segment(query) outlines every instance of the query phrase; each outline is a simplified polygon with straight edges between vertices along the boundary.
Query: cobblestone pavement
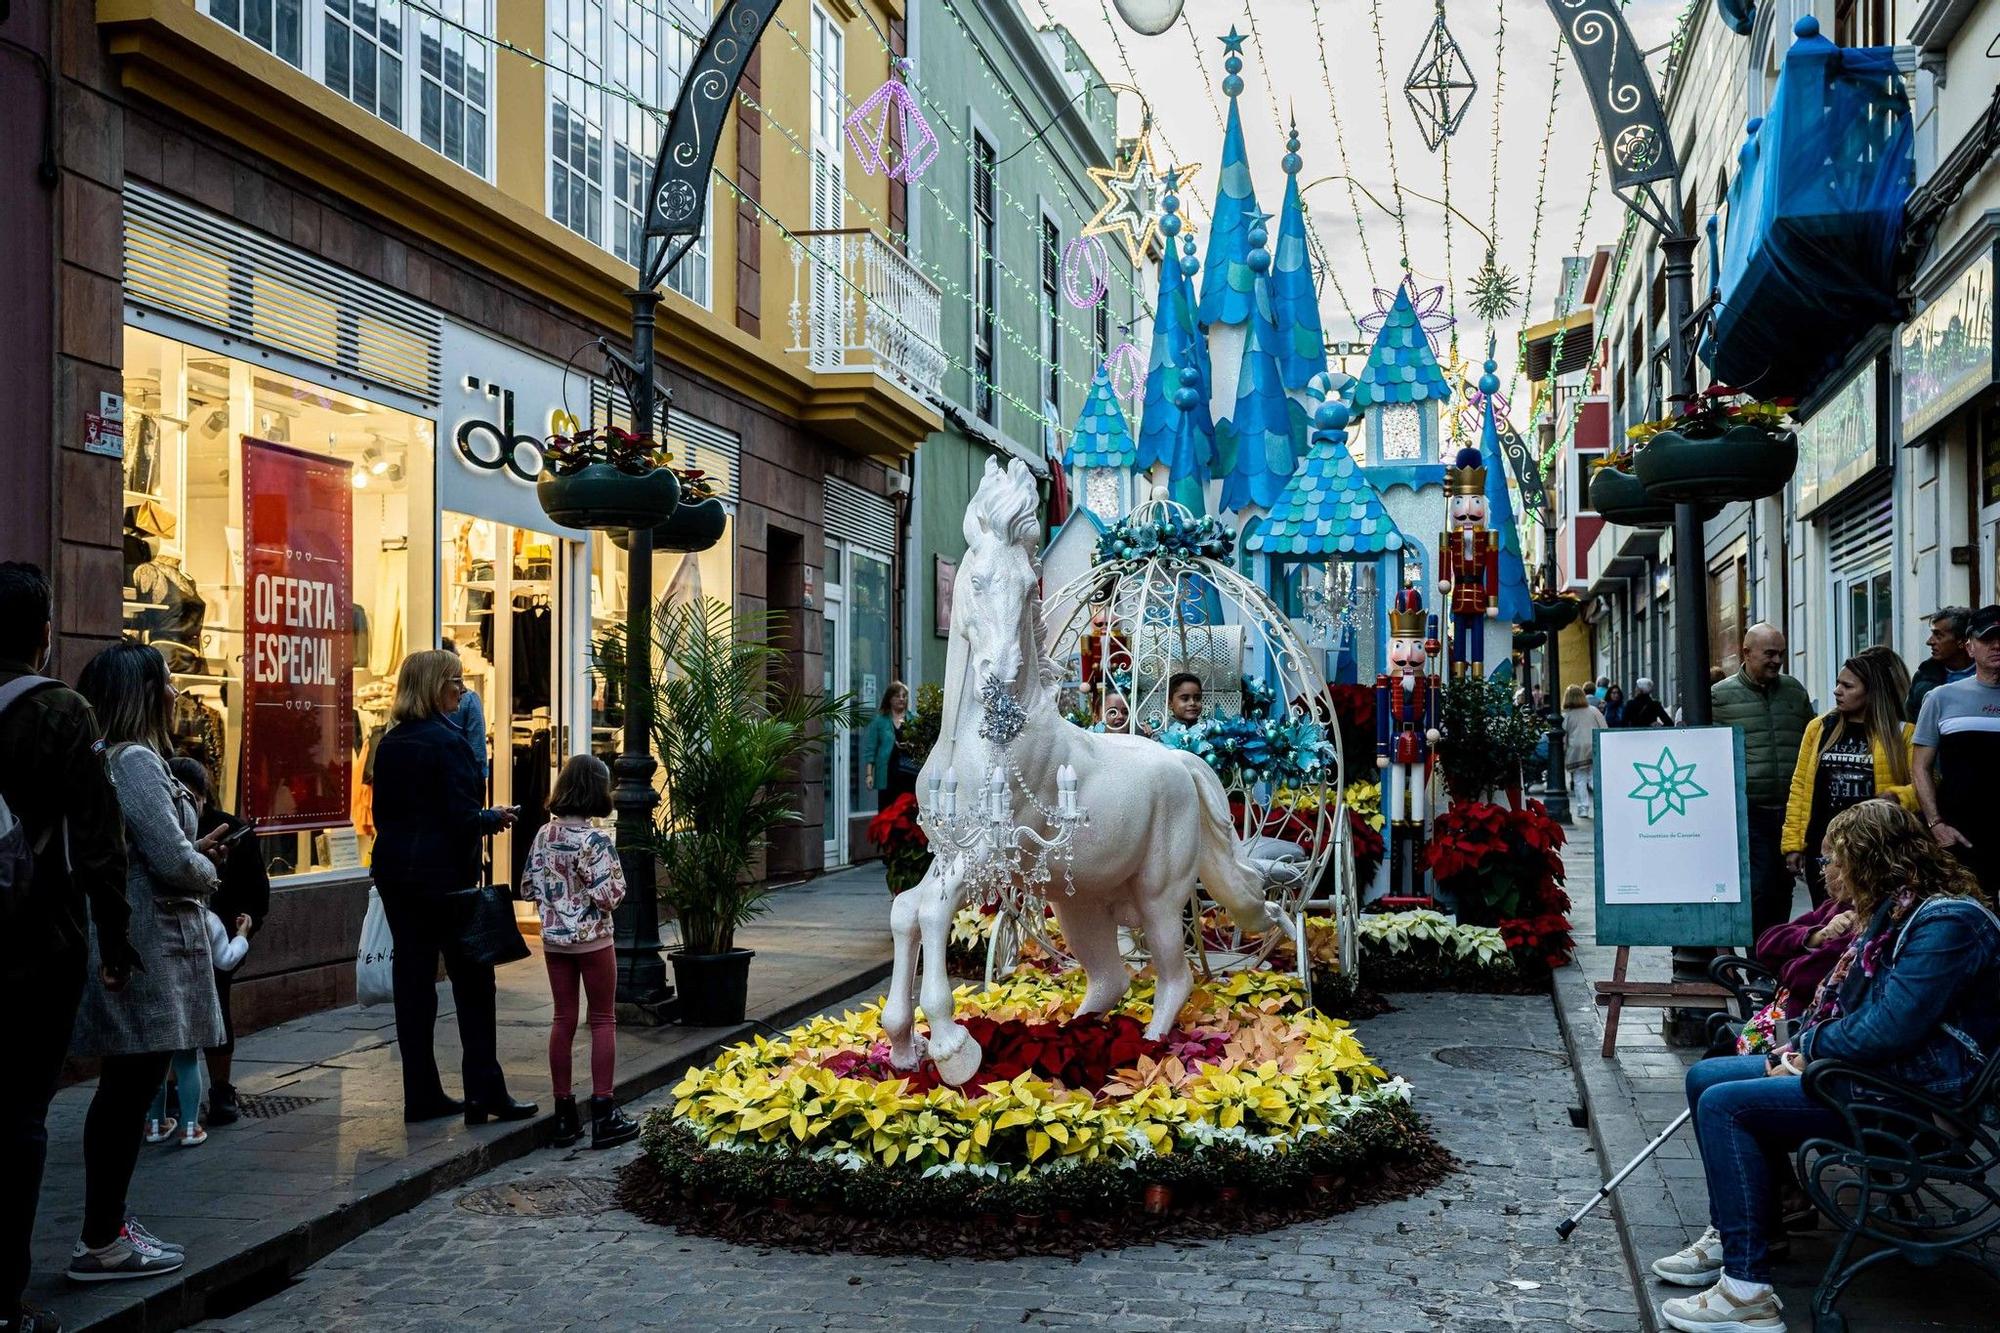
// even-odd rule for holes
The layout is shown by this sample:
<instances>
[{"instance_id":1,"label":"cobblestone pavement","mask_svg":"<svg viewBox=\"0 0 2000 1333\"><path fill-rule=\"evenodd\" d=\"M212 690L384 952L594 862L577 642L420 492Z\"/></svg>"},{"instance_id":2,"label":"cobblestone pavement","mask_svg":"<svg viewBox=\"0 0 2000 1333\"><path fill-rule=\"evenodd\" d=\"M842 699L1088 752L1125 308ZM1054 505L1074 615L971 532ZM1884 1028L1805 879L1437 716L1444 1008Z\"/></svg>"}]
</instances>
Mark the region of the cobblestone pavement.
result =
<instances>
[{"instance_id":1,"label":"cobblestone pavement","mask_svg":"<svg viewBox=\"0 0 2000 1333\"><path fill-rule=\"evenodd\" d=\"M1360 1025L1370 1054L1415 1083L1419 1105L1465 1168L1427 1195L1259 1236L1184 1246L1144 1246L1082 1258L953 1263L753 1250L650 1226L614 1209L577 1216L492 1216L463 1207L482 1188L580 1178L588 1207L632 1150L549 1153L495 1171L372 1232L304 1273L297 1285L234 1317L200 1326L215 1331L511 1329L750 1328L792 1330L1070 1328L1157 1330L1248 1328L1493 1333L1503 1330L1634 1330L1640 1316L1622 1249L1605 1229L1592 1243L1558 1244L1553 1224L1591 1193L1600 1177L1585 1131L1572 1127L1567 1109L1578 1099L1549 1000L1540 997L1398 996L1402 1009Z\"/></svg>"}]
</instances>

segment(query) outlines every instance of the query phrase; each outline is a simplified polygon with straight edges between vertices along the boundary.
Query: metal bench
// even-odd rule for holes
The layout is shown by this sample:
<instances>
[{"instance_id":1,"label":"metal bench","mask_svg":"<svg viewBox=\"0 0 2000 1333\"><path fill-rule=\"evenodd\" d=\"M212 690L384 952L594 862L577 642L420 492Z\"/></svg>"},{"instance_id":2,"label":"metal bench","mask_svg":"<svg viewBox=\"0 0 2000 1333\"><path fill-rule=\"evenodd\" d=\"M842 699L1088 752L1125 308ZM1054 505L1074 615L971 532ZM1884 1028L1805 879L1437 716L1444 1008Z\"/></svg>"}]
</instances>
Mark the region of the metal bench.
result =
<instances>
[{"instance_id":1,"label":"metal bench","mask_svg":"<svg viewBox=\"0 0 2000 1333\"><path fill-rule=\"evenodd\" d=\"M2000 1059L1994 1056L1962 1100L1947 1102L1873 1071L1830 1060L1809 1065L1802 1078L1807 1095L1840 1115L1846 1128L1840 1136L1811 1139L1796 1151L1799 1176L1811 1202L1843 1232L1814 1295L1814 1333L1843 1333L1846 1320L1833 1309L1845 1288L1858 1274L1896 1256L1927 1269L1949 1259L1974 1265L2000 1279ZM1873 1241L1867 1252L1856 1257L1856 1243Z\"/></svg>"}]
</instances>

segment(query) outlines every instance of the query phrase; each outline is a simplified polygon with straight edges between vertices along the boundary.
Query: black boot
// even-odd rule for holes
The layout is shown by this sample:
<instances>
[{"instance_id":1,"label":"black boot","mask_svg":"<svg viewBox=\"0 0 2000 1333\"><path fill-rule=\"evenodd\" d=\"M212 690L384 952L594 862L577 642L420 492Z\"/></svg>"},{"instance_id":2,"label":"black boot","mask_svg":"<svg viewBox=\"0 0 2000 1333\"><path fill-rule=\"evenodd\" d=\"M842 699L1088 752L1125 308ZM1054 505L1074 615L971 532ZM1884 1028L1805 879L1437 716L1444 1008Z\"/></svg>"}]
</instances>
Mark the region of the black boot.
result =
<instances>
[{"instance_id":1,"label":"black boot","mask_svg":"<svg viewBox=\"0 0 2000 1333\"><path fill-rule=\"evenodd\" d=\"M583 1129L577 1104L574 1096L559 1096L554 1101L552 1144L558 1147L567 1147L578 1142L583 1137Z\"/></svg>"},{"instance_id":2,"label":"black boot","mask_svg":"<svg viewBox=\"0 0 2000 1333\"><path fill-rule=\"evenodd\" d=\"M590 1101L591 1117L591 1145L593 1149L605 1149L628 1142L640 1133L640 1125L625 1116L609 1096L593 1096Z\"/></svg>"},{"instance_id":3,"label":"black boot","mask_svg":"<svg viewBox=\"0 0 2000 1333\"><path fill-rule=\"evenodd\" d=\"M490 1119L506 1122L529 1119L539 1113L537 1103L518 1101L504 1094L497 1099L480 1101L468 1099L464 1104L464 1121L469 1126L478 1126Z\"/></svg>"}]
</instances>

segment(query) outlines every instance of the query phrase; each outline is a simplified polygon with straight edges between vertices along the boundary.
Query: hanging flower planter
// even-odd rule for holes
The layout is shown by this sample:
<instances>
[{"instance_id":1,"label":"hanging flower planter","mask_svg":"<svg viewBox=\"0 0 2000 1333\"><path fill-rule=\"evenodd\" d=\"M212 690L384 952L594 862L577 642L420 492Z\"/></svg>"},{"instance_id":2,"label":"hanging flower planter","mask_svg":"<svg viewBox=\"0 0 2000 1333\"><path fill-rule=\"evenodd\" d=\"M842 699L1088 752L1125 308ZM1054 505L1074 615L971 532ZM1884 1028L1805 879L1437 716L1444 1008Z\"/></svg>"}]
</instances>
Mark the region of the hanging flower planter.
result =
<instances>
[{"instance_id":1,"label":"hanging flower planter","mask_svg":"<svg viewBox=\"0 0 2000 1333\"><path fill-rule=\"evenodd\" d=\"M1533 602L1534 614L1531 622L1532 628L1552 632L1559 631L1574 623L1580 615L1581 602L1573 597L1556 597Z\"/></svg>"},{"instance_id":2,"label":"hanging flower planter","mask_svg":"<svg viewBox=\"0 0 2000 1333\"><path fill-rule=\"evenodd\" d=\"M728 514L720 500L709 498L680 504L666 521L652 526L654 551L697 552L715 547L725 530ZM615 531L610 540L620 549L629 549L629 531Z\"/></svg>"},{"instance_id":3,"label":"hanging flower planter","mask_svg":"<svg viewBox=\"0 0 2000 1333\"><path fill-rule=\"evenodd\" d=\"M1610 523L1634 527L1661 527L1671 525L1674 517L1672 505L1650 498L1642 482L1634 475L1611 466L1599 467L1591 479L1588 492L1589 506Z\"/></svg>"},{"instance_id":4,"label":"hanging flower planter","mask_svg":"<svg viewBox=\"0 0 2000 1333\"><path fill-rule=\"evenodd\" d=\"M1713 438L1691 438L1673 429L1660 431L1635 455L1634 470L1650 498L1667 502L1748 501L1775 495L1784 489L1798 463L1797 436L1789 430L1775 431L1756 425L1739 423Z\"/></svg>"},{"instance_id":5,"label":"hanging flower planter","mask_svg":"<svg viewBox=\"0 0 2000 1333\"><path fill-rule=\"evenodd\" d=\"M1512 637L1512 647L1515 652L1528 652L1540 647L1547 641L1548 636L1546 631L1537 629L1515 631Z\"/></svg>"},{"instance_id":6,"label":"hanging flower planter","mask_svg":"<svg viewBox=\"0 0 2000 1333\"><path fill-rule=\"evenodd\" d=\"M573 529L612 530L655 527L674 516L681 494L681 480L665 463L667 457L648 440L611 427L602 431L583 431L572 437L556 436L544 446L545 471L537 483L538 502L553 522Z\"/></svg>"},{"instance_id":7,"label":"hanging flower planter","mask_svg":"<svg viewBox=\"0 0 2000 1333\"><path fill-rule=\"evenodd\" d=\"M1651 499L1668 504L1757 500L1777 493L1785 487L1798 463L1798 446L1788 401L1737 401L1745 396L1727 385L1716 384L1684 401L1690 406L1675 417L1633 426L1626 434L1638 447L1631 468Z\"/></svg>"}]
</instances>

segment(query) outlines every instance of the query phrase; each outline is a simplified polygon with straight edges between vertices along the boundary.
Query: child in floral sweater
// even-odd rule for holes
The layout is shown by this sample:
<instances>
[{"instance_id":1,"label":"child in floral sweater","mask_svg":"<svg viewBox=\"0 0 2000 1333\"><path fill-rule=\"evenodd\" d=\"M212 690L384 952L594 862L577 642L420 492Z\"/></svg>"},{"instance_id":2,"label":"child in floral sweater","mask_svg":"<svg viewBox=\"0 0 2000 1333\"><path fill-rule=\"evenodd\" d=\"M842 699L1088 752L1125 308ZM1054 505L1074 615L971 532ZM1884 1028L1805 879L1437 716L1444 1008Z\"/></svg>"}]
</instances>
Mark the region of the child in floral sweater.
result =
<instances>
[{"instance_id":1,"label":"child in floral sweater","mask_svg":"<svg viewBox=\"0 0 2000 1333\"><path fill-rule=\"evenodd\" d=\"M590 1101L592 1148L608 1148L636 1137L639 1128L614 1105L616 966L611 913L625 897L626 887L615 844L593 821L612 814L610 771L602 759L583 754L567 760L546 807L553 818L537 831L525 864L520 894L540 908L544 956L555 1004L548 1052L555 1100L555 1144L566 1147L582 1138L582 1124L572 1087L572 1047L577 1027L579 986L587 997L593 1091Z\"/></svg>"}]
</instances>

